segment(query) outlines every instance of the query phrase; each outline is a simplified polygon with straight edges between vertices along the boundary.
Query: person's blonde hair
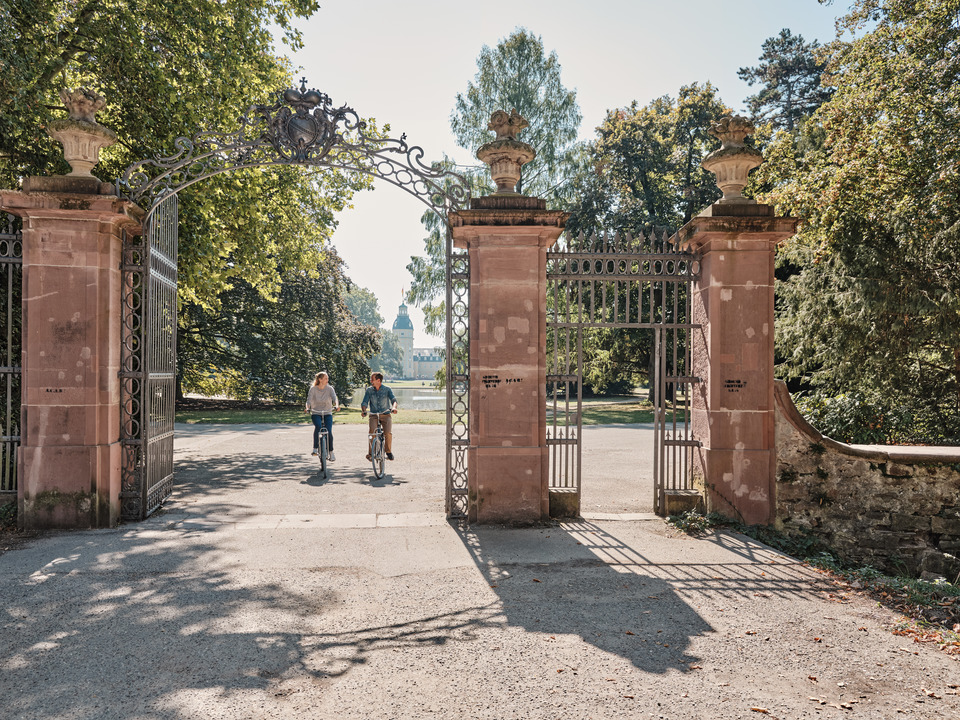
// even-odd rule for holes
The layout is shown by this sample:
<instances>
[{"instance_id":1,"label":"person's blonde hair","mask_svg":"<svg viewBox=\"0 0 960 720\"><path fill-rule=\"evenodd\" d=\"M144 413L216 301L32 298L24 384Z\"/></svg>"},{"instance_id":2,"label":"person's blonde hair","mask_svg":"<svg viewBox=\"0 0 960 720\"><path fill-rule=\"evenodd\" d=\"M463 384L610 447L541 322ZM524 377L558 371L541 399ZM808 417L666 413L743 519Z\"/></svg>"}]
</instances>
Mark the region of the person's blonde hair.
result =
<instances>
[{"instance_id":1,"label":"person's blonde hair","mask_svg":"<svg viewBox=\"0 0 960 720\"><path fill-rule=\"evenodd\" d=\"M323 371L321 371L316 373L314 380L314 386L318 385L321 378L322 377L329 377L327 372Z\"/></svg>"}]
</instances>

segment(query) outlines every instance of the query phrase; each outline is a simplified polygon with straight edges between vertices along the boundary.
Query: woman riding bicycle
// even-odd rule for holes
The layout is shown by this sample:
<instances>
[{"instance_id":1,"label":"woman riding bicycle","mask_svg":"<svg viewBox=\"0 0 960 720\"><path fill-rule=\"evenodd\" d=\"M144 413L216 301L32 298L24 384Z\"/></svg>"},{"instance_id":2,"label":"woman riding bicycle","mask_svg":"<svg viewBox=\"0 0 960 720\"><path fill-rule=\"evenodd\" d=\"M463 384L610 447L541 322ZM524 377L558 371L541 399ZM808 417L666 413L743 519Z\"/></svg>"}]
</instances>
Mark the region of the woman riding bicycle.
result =
<instances>
[{"instance_id":1,"label":"woman riding bicycle","mask_svg":"<svg viewBox=\"0 0 960 720\"><path fill-rule=\"evenodd\" d=\"M382 425L384 430L386 456L388 460L393 460L394 456L392 452L392 419L391 415L397 413L397 401L392 390L382 384L384 375L380 372L375 372L370 375L371 386L367 387L361 403L362 415L366 415L368 408L371 415L369 421L369 432L372 437L376 430L378 424ZM370 449L368 445L367 461L371 459Z\"/></svg>"},{"instance_id":2,"label":"woman riding bicycle","mask_svg":"<svg viewBox=\"0 0 960 720\"><path fill-rule=\"evenodd\" d=\"M321 371L316 374L305 404L305 411L310 413L314 426L312 455L318 455L320 445L319 440L322 426L326 428L327 435L328 461L334 461L332 425L333 427L332 413L341 410L334 386L328 384L328 373Z\"/></svg>"}]
</instances>

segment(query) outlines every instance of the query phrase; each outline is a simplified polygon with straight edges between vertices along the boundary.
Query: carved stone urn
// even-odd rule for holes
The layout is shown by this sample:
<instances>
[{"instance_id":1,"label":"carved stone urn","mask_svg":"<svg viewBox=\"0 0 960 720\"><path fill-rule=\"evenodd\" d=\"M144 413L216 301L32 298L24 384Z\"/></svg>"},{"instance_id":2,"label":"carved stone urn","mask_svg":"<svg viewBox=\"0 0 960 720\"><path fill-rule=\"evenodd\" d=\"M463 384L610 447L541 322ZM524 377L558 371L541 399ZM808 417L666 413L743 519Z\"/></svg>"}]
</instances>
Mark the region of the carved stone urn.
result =
<instances>
[{"instance_id":1,"label":"carved stone urn","mask_svg":"<svg viewBox=\"0 0 960 720\"><path fill-rule=\"evenodd\" d=\"M497 110L492 114L488 129L497 132L496 139L481 146L476 153L477 158L490 166L492 179L497 185L496 194L517 194L515 188L521 177L521 167L534 159L536 153L532 146L516 139L516 134L530 124L513 109L509 115L504 110Z\"/></svg>"},{"instance_id":2,"label":"carved stone urn","mask_svg":"<svg viewBox=\"0 0 960 720\"><path fill-rule=\"evenodd\" d=\"M741 116L726 116L712 124L709 133L721 141L722 147L708 154L702 163L702 168L715 173L717 183L724 195L719 203L754 203L757 201L743 197L742 190L748 182L748 172L763 163L763 157L759 151L744 144L745 137L756 130L749 120Z\"/></svg>"},{"instance_id":3,"label":"carved stone urn","mask_svg":"<svg viewBox=\"0 0 960 720\"><path fill-rule=\"evenodd\" d=\"M50 121L47 126L48 134L61 143L64 149L64 156L73 171L67 176L84 177L93 177L91 171L99 160L99 150L115 143L117 138L114 132L96 122L95 113L105 106L105 100L95 92L82 88L74 89L61 89L60 97L69 113L69 118Z\"/></svg>"}]
</instances>

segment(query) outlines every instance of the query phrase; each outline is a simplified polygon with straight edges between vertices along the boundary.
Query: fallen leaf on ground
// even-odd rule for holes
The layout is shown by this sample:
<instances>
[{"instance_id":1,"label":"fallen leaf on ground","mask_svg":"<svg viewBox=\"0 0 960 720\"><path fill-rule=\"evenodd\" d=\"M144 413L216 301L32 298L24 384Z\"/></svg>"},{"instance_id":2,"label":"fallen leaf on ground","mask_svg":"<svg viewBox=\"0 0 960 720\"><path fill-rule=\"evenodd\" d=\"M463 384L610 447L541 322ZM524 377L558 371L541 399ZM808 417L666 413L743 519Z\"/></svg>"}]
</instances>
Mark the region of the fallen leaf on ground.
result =
<instances>
[{"instance_id":1,"label":"fallen leaf on ground","mask_svg":"<svg viewBox=\"0 0 960 720\"><path fill-rule=\"evenodd\" d=\"M759 707L751 707L751 711L764 714L769 714L769 710L765 708Z\"/></svg>"},{"instance_id":2,"label":"fallen leaf on ground","mask_svg":"<svg viewBox=\"0 0 960 720\"><path fill-rule=\"evenodd\" d=\"M634 635L636 634L630 631L625 631L625 634L628 635Z\"/></svg>"}]
</instances>

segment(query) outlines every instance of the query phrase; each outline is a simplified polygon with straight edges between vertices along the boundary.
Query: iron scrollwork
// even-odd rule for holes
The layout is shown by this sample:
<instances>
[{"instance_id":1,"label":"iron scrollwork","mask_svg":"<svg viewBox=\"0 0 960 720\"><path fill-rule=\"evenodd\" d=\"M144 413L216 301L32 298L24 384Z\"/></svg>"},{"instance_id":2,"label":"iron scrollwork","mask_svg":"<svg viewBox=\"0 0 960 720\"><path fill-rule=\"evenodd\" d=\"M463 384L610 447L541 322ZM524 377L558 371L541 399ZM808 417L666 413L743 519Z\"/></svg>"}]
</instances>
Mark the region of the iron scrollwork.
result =
<instances>
[{"instance_id":1,"label":"iron scrollwork","mask_svg":"<svg viewBox=\"0 0 960 720\"><path fill-rule=\"evenodd\" d=\"M297 165L357 171L386 180L416 197L446 220L446 214L463 208L469 202L469 186L464 178L435 164L425 164L423 148L407 144L405 133L399 139L383 137L371 130L352 108L345 106L335 108L327 94L307 87L304 78L300 87L285 90L274 105L252 105L239 120L237 130L231 133L201 132L192 138L180 137L175 141L176 151L170 156L140 161L129 167L118 182L122 192L149 213L161 199L199 181L231 170L276 165Z\"/></svg>"}]
</instances>

